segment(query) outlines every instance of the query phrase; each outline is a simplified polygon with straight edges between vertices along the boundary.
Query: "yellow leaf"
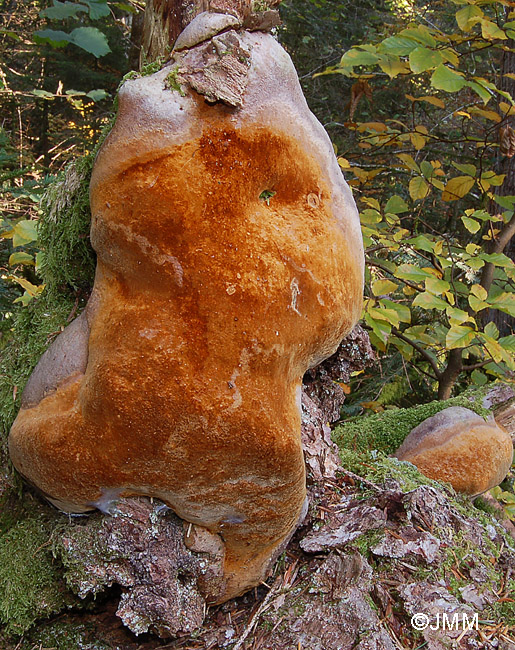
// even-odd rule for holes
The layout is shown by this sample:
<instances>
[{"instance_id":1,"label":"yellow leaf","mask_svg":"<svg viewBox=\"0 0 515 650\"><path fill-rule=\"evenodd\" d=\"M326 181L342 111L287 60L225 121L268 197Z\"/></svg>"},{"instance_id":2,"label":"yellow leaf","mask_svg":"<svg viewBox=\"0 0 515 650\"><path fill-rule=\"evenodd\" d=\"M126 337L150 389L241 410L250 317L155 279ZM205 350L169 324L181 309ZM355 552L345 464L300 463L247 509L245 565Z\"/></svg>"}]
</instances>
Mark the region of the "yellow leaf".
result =
<instances>
[{"instance_id":1,"label":"yellow leaf","mask_svg":"<svg viewBox=\"0 0 515 650\"><path fill-rule=\"evenodd\" d=\"M420 134L415 132L413 132L409 134L410 139L414 147L417 151L422 149L425 145L427 141L427 138L426 138Z\"/></svg>"},{"instance_id":2,"label":"yellow leaf","mask_svg":"<svg viewBox=\"0 0 515 650\"><path fill-rule=\"evenodd\" d=\"M499 105L500 110L504 113L506 117L515 115L515 106L511 105L506 102L500 102Z\"/></svg>"},{"instance_id":3,"label":"yellow leaf","mask_svg":"<svg viewBox=\"0 0 515 650\"><path fill-rule=\"evenodd\" d=\"M445 186L442 196L442 201L452 201L461 198L467 194L473 186L476 180L470 176L458 176L449 180Z\"/></svg>"},{"instance_id":4,"label":"yellow leaf","mask_svg":"<svg viewBox=\"0 0 515 650\"><path fill-rule=\"evenodd\" d=\"M367 130L370 130L378 132L384 132L388 128L386 124L379 122L365 122L360 124L357 128L357 132L363 132Z\"/></svg>"},{"instance_id":5,"label":"yellow leaf","mask_svg":"<svg viewBox=\"0 0 515 650\"><path fill-rule=\"evenodd\" d=\"M375 296L386 295L390 294L398 288L397 284L389 280L378 280L372 283L372 291Z\"/></svg>"},{"instance_id":6,"label":"yellow leaf","mask_svg":"<svg viewBox=\"0 0 515 650\"><path fill-rule=\"evenodd\" d=\"M475 114L479 115L489 120L497 123L502 120L501 116L496 111L484 109L477 106L473 106L469 108L469 112Z\"/></svg>"},{"instance_id":7,"label":"yellow leaf","mask_svg":"<svg viewBox=\"0 0 515 650\"><path fill-rule=\"evenodd\" d=\"M498 39L503 40L507 40L507 36L505 32L501 29L493 22L487 19L481 20L482 35L484 39L489 40L493 40Z\"/></svg>"},{"instance_id":8,"label":"yellow leaf","mask_svg":"<svg viewBox=\"0 0 515 650\"><path fill-rule=\"evenodd\" d=\"M456 14L456 20L460 29L463 31L469 31L476 23L481 21L481 19L484 15L483 11L477 7L472 4L467 6L460 10Z\"/></svg>"},{"instance_id":9,"label":"yellow leaf","mask_svg":"<svg viewBox=\"0 0 515 650\"><path fill-rule=\"evenodd\" d=\"M428 195L430 188L426 181L422 177L418 176L411 179L409 185L409 191L410 195L413 200L423 199Z\"/></svg>"},{"instance_id":10,"label":"yellow leaf","mask_svg":"<svg viewBox=\"0 0 515 650\"><path fill-rule=\"evenodd\" d=\"M483 301L487 299L488 294L485 288L478 284L473 284L470 289L470 293L477 297L478 299L483 300Z\"/></svg>"},{"instance_id":11,"label":"yellow leaf","mask_svg":"<svg viewBox=\"0 0 515 650\"><path fill-rule=\"evenodd\" d=\"M435 96L427 96L415 97L406 93L406 96L407 99L413 102L422 102L420 101L426 102L440 108L445 108L445 103L441 99Z\"/></svg>"},{"instance_id":12,"label":"yellow leaf","mask_svg":"<svg viewBox=\"0 0 515 650\"><path fill-rule=\"evenodd\" d=\"M387 74L390 78L394 78L400 74L405 74L411 72L411 71L408 65L397 57L389 57L379 61L379 65L385 74Z\"/></svg>"},{"instance_id":13,"label":"yellow leaf","mask_svg":"<svg viewBox=\"0 0 515 650\"><path fill-rule=\"evenodd\" d=\"M464 348L471 344L476 335L475 331L469 327L457 325L453 325L447 333L446 340L446 345L447 349Z\"/></svg>"},{"instance_id":14,"label":"yellow leaf","mask_svg":"<svg viewBox=\"0 0 515 650\"><path fill-rule=\"evenodd\" d=\"M401 154L397 154L397 156L404 164L410 170L418 172L419 171L419 167L411 155L402 153Z\"/></svg>"},{"instance_id":15,"label":"yellow leaf","mask_svg":"<svg viewBox=\"0 0 515 650\"><path fill-rule=\"evenodd\" d=\"M339 159L338 157L338 162L341 168L344 169L350 169L351 166L348 160L342 157L340 157Z\"/></svg>"}]
</instances>

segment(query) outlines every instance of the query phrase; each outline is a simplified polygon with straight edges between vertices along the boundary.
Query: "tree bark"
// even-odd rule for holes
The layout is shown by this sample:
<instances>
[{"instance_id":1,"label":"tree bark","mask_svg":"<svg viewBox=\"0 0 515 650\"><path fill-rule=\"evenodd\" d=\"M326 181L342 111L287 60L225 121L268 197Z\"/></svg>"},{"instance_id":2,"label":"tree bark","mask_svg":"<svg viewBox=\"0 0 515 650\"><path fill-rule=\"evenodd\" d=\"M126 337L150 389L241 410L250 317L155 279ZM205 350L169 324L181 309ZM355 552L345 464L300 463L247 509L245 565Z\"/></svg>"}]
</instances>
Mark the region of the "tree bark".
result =
<instances>
[{"instance_id":1,"label":"tree bark","mask_svg":"<svg viewBox=\"0 0 515 650\"><path fill-rule=\"evenodd\" d=\"M140 67L145 64L153 62L160 58L166 58L172 50L174 42L183 29L200 13L206 11L234 14L243 21L247 19L252 11L254 0L147 0L145 11L142 43L140 57ZM270 0L265 4L271 8L279 4L280 0Z\"/></svg>"},{"instance_id":2,"label":"tree bark","mask_svg":"<svg viewBox=\"0 0 515 650\"><path fill-rule=\"evenodd\" d=\"M499 84L500 89L509 93L515 99L515 80L506 75L515 73L515 40L510 39L506 41L506 48L503 54ZM503 183L497 194L504 196L515 196L515 156L503 156L499 165L499 173L506 175ZM494 322L498 329L501 336L510 335L515 329L515 319L509 315L497 310L489 310L488 320ZM502 252L515 261L515 222L512 218L511 228L505 229L506 233L503 249L488 252ZM501 123L501 128L510 127L515 130L515 120L512 116ZM500 249L499 242L493 241L492 248ZM499 211L499 207L495 206L493 211ZM493 267L491 273L493 277Z\"/></svg>"}]
</instances>

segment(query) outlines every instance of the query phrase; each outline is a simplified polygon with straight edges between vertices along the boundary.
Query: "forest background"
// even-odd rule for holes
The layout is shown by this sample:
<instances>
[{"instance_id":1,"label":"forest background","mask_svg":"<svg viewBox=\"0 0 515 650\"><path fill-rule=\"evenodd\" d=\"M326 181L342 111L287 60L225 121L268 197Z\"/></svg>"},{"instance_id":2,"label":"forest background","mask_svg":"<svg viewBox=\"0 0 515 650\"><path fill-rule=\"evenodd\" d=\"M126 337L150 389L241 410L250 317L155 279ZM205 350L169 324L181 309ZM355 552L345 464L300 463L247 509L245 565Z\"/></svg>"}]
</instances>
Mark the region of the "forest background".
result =
<instances>
[{"instance_id":1,"label":"forest background","mask_svg":"<svg viewBox=\"0 0 515 650\"><path fill-rule=\"evenodd\" d=\"M379 370L357 373L345 390L350 393L344 412L348 416L450 397L472 383L482 385L498 377L513 381L515 369L515 264L515 164L514 100L515 92L515 3L508 0L445 0L429 3L412 0L357 0L351 3L326 0L286 0L281 6L282 24L277 35L295 62L308 103L328 131L360 211L367 258L364 324L377 351ZM95 261L89 242L88 197L83 187L97 147L116 110L116 91L124 76L138 66L144 3L136 0L108 1L2 0L0 15L0 180L1 194L0 251L0 349L4 353L2 390L8 390L10 406L2 412L5 425L12 416L31 360L8 352L22 325L38 328L47 319L47 345L83 307L92 284ZM82 191L81 210L64 227L55 206L72 199L59 196L59 182L67 165L75 160L76 194ZM56 293L60 296L61 311L51 310Z\"/></svg>"}]
</instances>

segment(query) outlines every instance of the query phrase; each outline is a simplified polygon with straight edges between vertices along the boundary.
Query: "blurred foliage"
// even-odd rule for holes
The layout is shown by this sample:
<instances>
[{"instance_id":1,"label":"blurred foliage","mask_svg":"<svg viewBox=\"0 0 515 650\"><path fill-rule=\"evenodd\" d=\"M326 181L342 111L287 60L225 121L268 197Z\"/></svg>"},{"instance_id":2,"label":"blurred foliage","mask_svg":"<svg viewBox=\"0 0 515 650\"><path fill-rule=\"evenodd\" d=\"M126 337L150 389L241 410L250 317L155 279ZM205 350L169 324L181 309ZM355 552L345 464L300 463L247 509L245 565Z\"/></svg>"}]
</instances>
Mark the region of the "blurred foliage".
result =
<instances>
[{"instance_id":1,"label":"blurred foliage","mask_svg":"<svg viewBox=\"0 0 515 650\"><path fill-rule=\"evenodd\" d=\"M53 183L69 161L93 153L103 128L110 121L113 98L121 78L127 70L132 15L141 8L136 2L108 3L104 0L89 0L83 3L18 0L3 3L0 13L0 104L2 119L0 130L0 336L9 334L17 302L26 305L45 290L45 259L40 250L59 240L59 227L52 233L39 231L43 210L48 210L48 196L45 207L42 202L46 192L56 192ZM86 257L68 246L69 261L60 265L88 263ZM52 250L60 254L67 248L67 242ZM67 288L71 291L79 289L73 282ZM88 225L80 236L88 238Z\"/></svg>"},{"instance_id":2,"label":"blurred foliage","mask_svg":"<svg viewBox=\"0 0 515 650\"><path fill-rule=\"evenodd\" d=\"M432 3L397 2L403 10L394 22L385 22L380 32L343 52L339 61L316 75L343 78L351 83L344 118L348 136L340 150L339 163L348 175L359 207L367 255L367 290L364 319L373 343L384 360L391 355L403 369L407 380L400 386L397 372L389 377L399 396L412 386L414 374L424 378L429 392L436 391L441 399L448 398L456 384L463 388L468 382L483 384L495 377L512 380L515 372L515 337L512 330L501 334L489 315L494 309L515 318L515 263L504 253L515 230L514 210L515 190L510 164L515 151L515 133L510 125L515 110L508 80L515 79L515 62L509 58L514 47L515 15L508 2L489 0ZM364 401L367 408L381 411L380 395L386 391L383 383L376 398Z\"/></svg>"}]
</instances>

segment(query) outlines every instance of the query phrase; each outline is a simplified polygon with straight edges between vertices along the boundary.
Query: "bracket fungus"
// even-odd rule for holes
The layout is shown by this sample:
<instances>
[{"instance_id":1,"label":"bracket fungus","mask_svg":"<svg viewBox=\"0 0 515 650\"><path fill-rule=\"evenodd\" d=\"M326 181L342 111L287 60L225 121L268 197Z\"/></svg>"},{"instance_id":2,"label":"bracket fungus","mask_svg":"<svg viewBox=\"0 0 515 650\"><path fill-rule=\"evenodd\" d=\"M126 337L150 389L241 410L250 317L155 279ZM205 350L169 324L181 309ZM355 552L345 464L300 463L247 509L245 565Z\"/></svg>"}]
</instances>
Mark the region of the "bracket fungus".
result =
<instances>
[{"instance_id":1,"label":"bracket fungus","mask_svg":"<svg viewBox=\"0 0 515 650\"><path fill-rule=\"evenodd\" d=\"M472 495L483 493L502 482L508 472L513 460L513 446L511 438L507 431L492 418L486 421L470 409L455 406L447 408L427 419L411 431L394 455L400 460L412 462L425 476L450 483L456 491Z\"/></svg>"},{"instance_id":2,"label":"bracket fungus","mask_svg":"<svg viewBox=\"0 0 515 650\"><path fill-rule=\"evenodd\" d=\"M290 58L270 34L231 29L178 54L169 66L150 76L126 81L120 90L118 117L95 162L90 189L92 215L91 240L98 257L95 284L86 310L59 336L39 362L24 391L22 407L10 433L10 454L16 469L61 509L72 513L107 507L117 496L144 495L160 498L184 520L220 536L225 548L223 584L207 596L211 602L223 602L262 581L271 562L295 528L305 501L305 474L300 435L301 380L306 370L331 355L361 315L364 260L359 220L352 195L341 174L329 138L308 108ZM224 101L190 85L206 57L218 56L222 64L207 75L219 90L235 81L228 58L233 52L243 68L237 76L239 102ZM176 70L181 93L166 85L171 67ZM224 37L228 51L212 41Z\"/></svg>"}]
</instances>

